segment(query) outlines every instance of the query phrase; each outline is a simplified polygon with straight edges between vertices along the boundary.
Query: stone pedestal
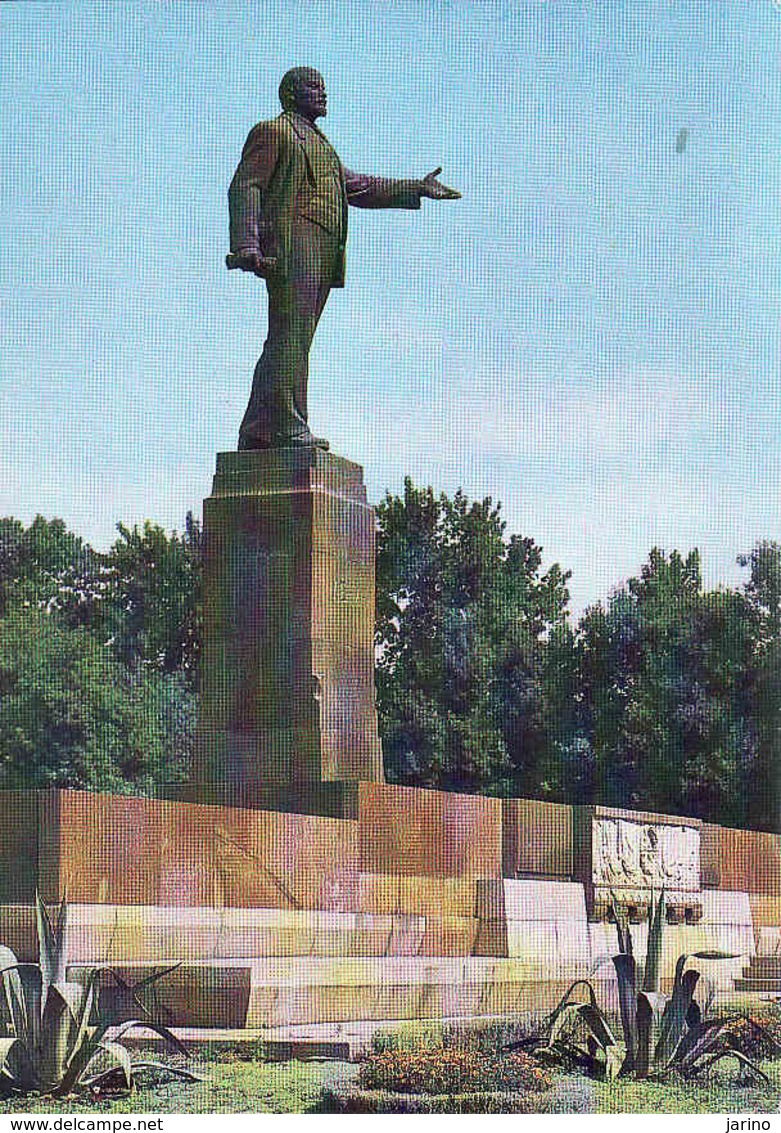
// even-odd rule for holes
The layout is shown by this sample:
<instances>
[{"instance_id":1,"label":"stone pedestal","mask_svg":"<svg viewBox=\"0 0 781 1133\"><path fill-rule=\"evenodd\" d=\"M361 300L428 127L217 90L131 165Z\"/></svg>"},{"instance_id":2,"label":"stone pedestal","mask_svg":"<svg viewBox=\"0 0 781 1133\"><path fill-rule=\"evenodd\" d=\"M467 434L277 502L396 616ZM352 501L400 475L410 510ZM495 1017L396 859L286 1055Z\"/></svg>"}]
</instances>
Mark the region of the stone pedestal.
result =
<instances>
[{"instance_id":1,"label":"stone pedestal","mask_svg":"<svg viewBox=\"0 0 781 1133\"><path fill-rule=\"evenodd\" d=\"M224 797L232 792L250 798L264 788L338 781L383 781L374 692L374 513L367 501L360 466L312 447L219 454L212 496L204 502L205 574L204 648L198 742L190 798Z\"/></svg>"}]
</instances>

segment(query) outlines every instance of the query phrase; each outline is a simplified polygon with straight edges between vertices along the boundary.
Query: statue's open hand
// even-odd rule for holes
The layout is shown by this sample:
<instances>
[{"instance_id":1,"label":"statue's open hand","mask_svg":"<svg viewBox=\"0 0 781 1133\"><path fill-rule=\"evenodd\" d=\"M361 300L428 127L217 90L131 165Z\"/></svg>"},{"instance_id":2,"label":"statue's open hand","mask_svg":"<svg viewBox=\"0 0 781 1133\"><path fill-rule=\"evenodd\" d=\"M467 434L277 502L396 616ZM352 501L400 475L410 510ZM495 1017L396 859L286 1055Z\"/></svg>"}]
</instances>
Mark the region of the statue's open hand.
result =
<instances>
[{"instance_id":1,"label":"statue's open hand","mask_svg":"<svg viewBox=\"0 0 781 1133\"><path fill-rule=\"evenodd\" d=\"M229 270L237 269L251 272L261 278L265 278L275 270L277 263L276 257L265 257L255 252L248 251L237 253L229 253L226 257L226 265Z\"/></svg>"},{"instance_id":2,"label":"statue's open hand","mask_svg":"<svg viewBox=\"0 0 781 1133\"><path fill-rule=\"evenodd\" d=\"M442 171L442 167L439 167L425 176L421 182L421 195L432 199L441 200L452 200L461 198L461 193L443 184L436 179Z\"/></svg>"}]
</instances>

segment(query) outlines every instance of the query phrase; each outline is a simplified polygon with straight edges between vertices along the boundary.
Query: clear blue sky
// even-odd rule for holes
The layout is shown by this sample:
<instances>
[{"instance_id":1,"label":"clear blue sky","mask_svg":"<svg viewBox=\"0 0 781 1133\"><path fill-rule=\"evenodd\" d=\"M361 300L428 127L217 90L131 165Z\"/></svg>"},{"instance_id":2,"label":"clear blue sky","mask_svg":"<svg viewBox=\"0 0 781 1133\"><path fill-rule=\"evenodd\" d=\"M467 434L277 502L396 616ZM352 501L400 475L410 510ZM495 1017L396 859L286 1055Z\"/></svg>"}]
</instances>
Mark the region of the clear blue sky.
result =
<instances>
[{"instance_id":1,"label":"clear blue sky","mask_svg":"<svg viewBox=\"0 0 781 1133\"><path fill-rule=\"evenodd\" d=\"M464 198L455 204L425 202L420 213L352 211L346 290L332 293L312 353L309 413L314 430L331 438L333 450L363 464L371 499L401 490L404 474L438 489L501 499L509 529L533 536L552 560L573 570L573 605L579 610L637 571L652 545L701 550L708 584L737 582L736 556L761 538L781 539L781 6L774 0L635 2L557 0L388 2L40 3L0 3L0 352L0 514L58 516L99 547L111 542L115 522L152 520L177 528L209 491L215 451L233 448L265 330L265 295L258 280L225 270L227 186L250 126L277 113L277 82L289 65L317 65L329 86L329 114L323 125L346 165L363 172L419 176L439 164Z\"/></svg>"}]
</instances>

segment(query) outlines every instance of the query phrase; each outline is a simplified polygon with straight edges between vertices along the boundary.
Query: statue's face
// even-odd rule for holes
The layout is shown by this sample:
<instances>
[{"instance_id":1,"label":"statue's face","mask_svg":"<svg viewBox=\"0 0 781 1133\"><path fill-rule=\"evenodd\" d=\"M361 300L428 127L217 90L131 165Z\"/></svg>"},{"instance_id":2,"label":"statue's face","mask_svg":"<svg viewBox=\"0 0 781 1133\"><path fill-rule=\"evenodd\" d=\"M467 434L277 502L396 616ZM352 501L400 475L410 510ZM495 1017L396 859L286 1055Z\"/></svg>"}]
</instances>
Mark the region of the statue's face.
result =
<instances>
[{"instance_id":1,"label":"statue's face","mask_svg":"<svg viewBox=\"0 0 781 1133\"><path fill-rule=\"evenodd\" d=\"M295 89L295 108L298 113L312 121L319 117L325 116L327 112L327 98L324 81L321 75L315 69L302 69L296 80Z\"/></svg>"}]
</instances>

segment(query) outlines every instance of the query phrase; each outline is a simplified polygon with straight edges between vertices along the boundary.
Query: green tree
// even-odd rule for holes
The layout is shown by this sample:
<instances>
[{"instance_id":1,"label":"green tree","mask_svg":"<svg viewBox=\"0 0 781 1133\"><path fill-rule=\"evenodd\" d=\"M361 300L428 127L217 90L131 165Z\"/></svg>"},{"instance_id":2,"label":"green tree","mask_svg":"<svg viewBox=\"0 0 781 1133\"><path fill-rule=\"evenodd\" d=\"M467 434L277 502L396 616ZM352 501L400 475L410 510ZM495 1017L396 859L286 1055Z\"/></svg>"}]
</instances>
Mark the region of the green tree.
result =
<instances>
[{"instance_id":1,"label":"green tree","mask_svg":"<svg viewBox=\"0 0 781 1133\"><path fill-rule=\"evenodd\" d=\"M752 819L766 829L781 831L781 545L767 540L756 544L749 556L740 556L739 563L750 568L750 577L744 589L750 615L754 640L754 649L750 674L749 701L752 725L756 743L756 757L747 780L746 788Z\"/></svg>"},{"instance_id":2,"label":"green tree","mask_svg":"<svg viewBox=\"0 0 781 1133\"><path fill-rule=\"evenodd\" d=\"M740 824L746 821L746 798L741 786L756 757L746 702L753 643L745 596L727 589L703 593L698 554L665 553L654 548L639 578L631 579L606 602L588 610L579 624L580 683L589 739L594 755L594 795L600 802L696 816Z\"/></svg>"},{"instance_id":3,"label":"green tree","mask_svg":"<svg viewBox=\"0 0 781 1133\"><path fill-rule=\"evenodd\" d=\"M541 551L530 539L515 537L506 542L500 511L489 499L471 504L462 492L436 497L431 489L418 489L407 479L403 497L388 495L378 508L377 605L378 707L388 777L391 781L492 793L539 793L541 775L553 765L558 725L554 698L546 682L547 640L554 634L562 650L566 639L567 576L556 565L541 575Z\"/></svg>"},{"instance_id":4,"label":"green tree","mask_svg":"<svg viewBox=\"0 0 781 1133\"><path fill-rule=\"evenodd\" d=\"M186 687L196 689L201 639L202 536L199 525L188 512L184 532L167 534L162 528L147 521L142 528L118 525L119 535L105 559L107 582L101 614L104 630L112 636L116 656L131 668L143 665L167 674L179 673Z\"/></svg>"},{"instance_id":5,"label":"green tree","mask_svg":"<svg viewBox=\"0 0 781 1133\"><path fill-rule=\"evenodd\" d=\"M26 529L18 519L10 517L0 518L0 616L13 604L40 606L56 602L61 594L68 591L74 598L85 588L89 589L89 581L98 569L99 556L78 537L69 531L61 519L48 520L39 515Z\"/></svg>"},{"instance_id":6,"label":"green tree","mask_svg":"<svg viewBox=\"0 0 781 1133\"><path fill-rule=\"evenodd\" d=\"M131 674L86 627L66 627L57 615L38 608L14 607L0 621L0 786L8 788L55 786L124 792L150 792L156 783L181 778L182 770L175 757L176 745L168 733L176 727L168 700L170 691L158 674Z\"/></svg>"},{"instance_id":7,"label":"green tree","mask_svg":"<svg viewBox=\"0 0 781 1133\"><path fill-rule=\"evenodd\" d=\"M85 695L85 713L93 706L101 719L129 712L127 756L120 759L113 750L99 757L97 735L112 743L119 733L109 727L96 730L86 717L79 738L60 743L58 737L71 734L64 718L42 700L39 732L33 725L34 698L22 680L25 696L9 694L18 684L11 667L6 675L11 684L0 694L8 744L14 713L21 714L18 723L23 749L39 740L43 747L30 766L59 767L55 781L121 790L131 783L144 790L152 780L181 780L189 764L195 727L198 654L200 646L200 529L189 515L184 533L168 535L160 528L147 523L142 530L123 528L108 555L99 555L66 529L63 521L37 518L27 529L16 519L0 519L0 638L5 649L15 642L21 674L37 671L39 692L50 673L52 698L58 703L60 682L74 680ZM149 758L139 759L130 725L141 714L151 723ZM89 690L88 672L101 672L113 685L113 707L97 708L97 689ZM48 620L29 622L35 632L27 639L15 632L22 612L49 614ZM89 667L69 677L79 649ZM95 759L92 773L84 763L87 752Z\"/></svg>"}]
</instances>

